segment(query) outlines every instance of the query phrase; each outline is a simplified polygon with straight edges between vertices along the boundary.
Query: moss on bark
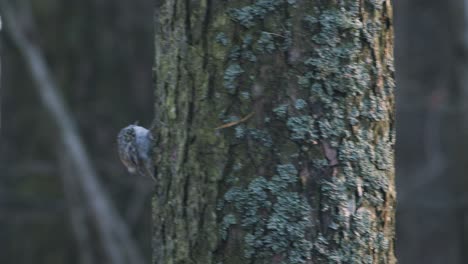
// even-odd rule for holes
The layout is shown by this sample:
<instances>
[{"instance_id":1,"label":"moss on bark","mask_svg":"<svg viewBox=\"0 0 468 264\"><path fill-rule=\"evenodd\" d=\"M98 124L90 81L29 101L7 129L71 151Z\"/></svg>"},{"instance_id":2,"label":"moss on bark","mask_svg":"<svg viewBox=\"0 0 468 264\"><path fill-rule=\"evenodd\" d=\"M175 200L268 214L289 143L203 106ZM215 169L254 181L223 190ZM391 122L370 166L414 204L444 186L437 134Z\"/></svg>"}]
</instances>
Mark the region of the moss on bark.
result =
<instances>
[{"instance_id":1,"label":"moss on bark","mask_svg":"<svg viewBox=\"0 0 468 264\"><path fill-rule=\"evenodd\" d=\"M393 155L394 136L393 53L391 10L390 1L302 1L296 0L218 1L168 1L161 1L156 17L156 57L155 78L157 123L164 123L155 130L158 140L156 160L159 168L157 190L153 202L154 246L153 263L394 263L394 205L395 201Z\"/></svg>"}]
</instances>

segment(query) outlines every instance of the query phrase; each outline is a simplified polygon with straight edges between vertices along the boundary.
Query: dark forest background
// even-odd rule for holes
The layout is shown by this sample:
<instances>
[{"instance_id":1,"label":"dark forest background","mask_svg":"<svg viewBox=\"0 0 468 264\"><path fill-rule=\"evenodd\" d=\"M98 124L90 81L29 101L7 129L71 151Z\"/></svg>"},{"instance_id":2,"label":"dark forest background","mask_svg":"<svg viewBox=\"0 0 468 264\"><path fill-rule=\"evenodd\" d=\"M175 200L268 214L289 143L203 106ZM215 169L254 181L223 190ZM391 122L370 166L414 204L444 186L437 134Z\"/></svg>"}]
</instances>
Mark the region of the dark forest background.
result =
<instances>
[{"instance_id":1,"label":"dark forest background","mask_svg":"<svg viewBox=\"0 0 468 264\"><path fill-rule=\"evenodd\" d=\"M137 205L142 184L149 184L145 179L131 177L119 161L116 146L116 135L121 128L136 121L143 125L148 126L153 116L153 92L151 75L153 56L153 2L146 0L123 1L99 0L66 1L52 0L37 1L21 0L14 7L18 12L15 17L20 25L22 20L34 19L28 33L40 48L74 118L104 188L138 240L140 246L149 258L150 247L149 220L150 193L146 192L143 206ZM61 163L66 162L61 156L59 132L41 103L27 64L4 27L2 34L2 123L0 149L0 263L42 263L47 264L80 263L80 252L71 220L75 217L71 208L74 202L66 194L74 187L63 185ZM100 241L96 239L94 227L88 220L86 226L91 235L87 240L94 256L94 263L103 263Z\"/></svg>"},{"instance_id":2,"label":"dark forest background","mask_svg":"<svg viewBox=\"0 0 468 264\"><path fill-rule=\"evenodd\" d=\"M468 171L468 37L467 2L460 0L394 0L396 43L397 101L397 176L398 198L397 223L397 252L400 263L468 263ZM150 259L150 193L147 180L130 176L118 160L115 138L121 128L138 120L142 125L149 126L153 116L153 91L151 74L153 59L153 0L88 0L76 1L42 0L21 0L16 3L18 24L29 24L25 32L38 46L72 114L105 190L129 227L140 249ZM58 130L41 103L28 67L17 46L4 29L1 36L2 78L1 101L0 166L0 263L25 264L102 263L102 247L91 220L84 220L89 248L83 250L83 238L77 237L76 211L80 198L69 197L74 185L65 184L61 176L67 160L62 157ZM90 250L92 262L86 262L83 255Z\"/></svg>"}]
</instances>

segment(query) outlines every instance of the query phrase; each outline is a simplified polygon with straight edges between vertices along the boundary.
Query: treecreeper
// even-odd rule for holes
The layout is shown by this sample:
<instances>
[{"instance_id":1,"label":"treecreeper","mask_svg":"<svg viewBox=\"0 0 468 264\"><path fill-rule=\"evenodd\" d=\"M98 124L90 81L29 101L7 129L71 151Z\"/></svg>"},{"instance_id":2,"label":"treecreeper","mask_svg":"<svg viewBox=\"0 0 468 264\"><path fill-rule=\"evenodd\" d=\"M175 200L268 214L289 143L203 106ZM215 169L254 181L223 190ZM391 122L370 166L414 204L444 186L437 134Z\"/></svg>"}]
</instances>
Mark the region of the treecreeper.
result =
<instances>
[{"instance_id":1,"label":"treecreeper","mask_svg":"<svg viewBox=\"0 0 468 264\"><path fill-rule=\"evenodd\" d=\"M118 150L121 161L126 167L129 173L134 174L136 173L145 177L150 177L155 180L153 155L152 155L154 140L150 130L136 124L132 124L122 129L117 136Z\"/></svg>"}]
</instances>

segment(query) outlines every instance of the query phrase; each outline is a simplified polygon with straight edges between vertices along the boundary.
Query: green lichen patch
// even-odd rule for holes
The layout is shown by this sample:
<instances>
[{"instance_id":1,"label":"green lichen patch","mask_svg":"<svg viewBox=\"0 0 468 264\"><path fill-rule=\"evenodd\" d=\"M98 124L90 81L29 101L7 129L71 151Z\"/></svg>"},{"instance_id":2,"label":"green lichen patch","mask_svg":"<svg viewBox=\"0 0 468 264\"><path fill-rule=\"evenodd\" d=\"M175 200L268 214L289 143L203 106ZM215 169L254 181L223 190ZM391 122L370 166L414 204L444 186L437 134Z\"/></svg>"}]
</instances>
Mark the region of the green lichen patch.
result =
<instances>
[{"instance_id":1,"label":"green lichen patch","mask_svg":"<svg viewBox=\"0 0 468 264\"><path fill-rule=\"evenodd\" d=\"M274 256L282 255L283 263L306 263L310 258L312 243L306 238L311 226L311 222L308 213L310 209L309 205L305 198L298 193L288 190L298 182L298 172L294 165L290 164L277 165L277 172L270 181L264 177L258 177L251 181L246 188L232 187L224 196L226 204L235 209L234 212L240 220L240 225L247 234L244 237L245 246L244 251L244 258L249 259L254 258L258 261L270 259ZM222 231L224 235L231 224L223 224ZM231 223L232 217L228 217L225 222Z\"/></svg>"},{"instance_id":2,"label":"green lichen patch","mask_svg":"<svg viewBox=\"0 0 468 264\"><path fill-rule=\"evenodd\" d=\"M305 115L301 116L297 116L288 118L287 122L287 126L290 131L292 132L291 135L291 139L296 140L298 140L317 139L318 137L314 128L314 120L311 116Z\"/></svg>"},{"instance_id":3,"label":"green lichen patch","mask_svg":"<svg viewBox=\"0 0 468 264\"><path fill-rule=\"evenodd\" d=\"M234 63L230 65L229 65L226 70L225 69L223 80L224 78L224 86L230 93L234 93L236 89L236 80L244 71L239 64Z\"/></svg>"},{"instance_id":4,"label":"green lichen patch","mask_svg":"<svg viewBox=\"0 0 468 264\"><path fill-rule=\"evenodd\" d=\"M259 142L262 146L267 147L269 148L273 146L273 140L271 136L266 130L256 129L248 129L248 137L254 141Z\"/></svg>"},{"instance_id":5,"label":"green lichen patch","mask_svg":"<svg viewBox=\"0 0 468 264\"><path fill-rule=\"evenodd\" d=\"M294 105L297 110L301 110L306 109L307 105L308 106L306 101L303 99L298 99L295 101L295 105Z\"/></svg>"},{"instance_id":6,"label":"green lichen patch","mask_svg":"<svg viewBox=\"0 0 468 264\"><path fill-rule=\"evenodd\" d=\"M365 1L369 3L377 10L382 10L383 6L385 2L385 0L367 0Z\"/></svg>"},{"instance_id":7,"label":"green lichen patch","mask_svg":"<svg viewBox=\"0 0 468 264\"><path fill-rule=\"evenodd\" d=\"M332 140L336 140L336 139L349 136L349 131L347 131L346 126L347 124L342 116L334 116L329 119L322 118L324 119L322 119L317 121L318 127L320 134L321 138L326 139L330 139L333 141L331 145L335 145L339 143L337 142Z\"/></svg>"},{"instance_id":8,"label":"green lichen patch","mask_svg":"<svg viewBox=\"0 0 468 264\"><path fill-rule=\"evenodd\" d=\"M288 106L290 105L286 104L282 104L273 109L274 114L279 118L285 118L287 114Z\"/></svg>"},{"instance_id":9,"label":"green lichen patch","mask_svg":"<svg viewBox=\"0 0 468 264\"><path fill-rule=\"evenodd\" d=\"M318 17L310 15L305 15L304 20L309 30L313 32L311 42L320 46L312 51L309 57L304 60L304 66L310 70L298 79L301 86L305 87L309 86L312 92L319 100L327 105L332 102L337 92L353 95L363 94L368 88L371 82L369 65L360 59L363 48L361 40L361 35L363 26L358 15L357 9L353 6L348 9L343 8L326 10L321 13Z\"/></svg>"},{"instance_id":10,"label":"green lichen patch","mask_svg":"<svg viewBox=\"0 0 468 264\"><path fill-rule=\"evenodd\" d=\"M231 170L225 177L236 177L236 181L225 180L230 188L224 195L222 213L230 216L219 220L223 239L235 230L236 238L228 237L229 242L243 247L237 249L249 263L271 263L273 258L277 263L306 263L310 259L318 263L371 263L376 260L376 251L391 247L391 241L385 240L380 230L378 216L388 199L388 192L392 192L393 141L394 135L390 128L394 83L392 74L393 66L390 60L380 61L385 55L381 50L383 20L377 17L383 1L377 0L328 2L319 9L315 5L296 1L283 1L253 0L248 5L229 9L228 13L236 29L228 43L229 55L223 63L225 70L224 86L231 91L234 102L228 112L238 117L255 109L255 117L236 126L228 136L232 136L232 145L243 154L247 153L249 160L242 160L243 168L237 171ZM376 243L375 251L369 250L369 243ZM308 7L303 10L296 10L293 5ZM271 172L271 164L282 163ZM369 9L368 15L361 14Z\"/></svg>"},{"instance_id":11,"label":"green lichen patch","mask_svg":"<svg viewBox=\"0 0 468 264\"><path fill-rule=\"evenodd\" d=\"M255 26L258 21L264 19L267 14L275 11L286 2L283 0L257 0L251 5L246 6L239 8L233 8L228 10L228 14L232 20L247 28ZM294 1L289 0L288 2L292 2L290 3L294 5Z\"/></svg>"},{"instance_id":12,"label":"green lichen patch","mask_svg":"<svg viewBox=\"0 0 468 264\"><path fill-rule=\"evenodd\" d=\"M227 46L229 44L229 40L224 32L221 32L217 34L215 39L217 43L222 44L220 45Z\"/></svg>"},{"instance_id":13,"label":"green lichen patch","mask_svg":"<svg viewBox=\"0 0 468 264\"><path fill-rule=\"evenodd\" d=\"M232 224L233 225L237 224L237 221L235 216L231 214L227 214L229 215L224 216L220 229L220 234L222 239L227 240L228 230Z\"/></svg>"},{"instance_id":14,"label":"green lichen patch","mask_svg":"<svg viewBox=\"0 0 468 264\"><path fill-rule=\"evenodd\" d=\"M326 211L331 210L336 207L340 207L342 203L346 203L348 199L347 193L347 188L344 180L337 177L332 177L331 179L322 181L321 187L321 191L323 198L327 201L321 209L322 211Z\"/></svg>"},{"instance_id":15,"label":"green lichen patch","mask_svg":"<svg viewBox=\"0 0 468 264\"><path fill-rule=\"evenodd\" d=\"M380 99L373 95L370 95L363 100L362 109L362 116L368 118L373 121L384 121L388 116L388 110L385 104L382 103L381 99Z\"/></svg>"},{"instance_id":16,"label":"green lichen patch","mask_svg":"<svg viewBox=\"0 0 468 264\"><path fill-rule=\"evenodd\" d=\"M256 47L257 51L261 53L273 53L275 50L276 49L274 39L272 34L267 32L261 32L260 37L257 42L257 46Z\"/></svg>"}]
</instances>

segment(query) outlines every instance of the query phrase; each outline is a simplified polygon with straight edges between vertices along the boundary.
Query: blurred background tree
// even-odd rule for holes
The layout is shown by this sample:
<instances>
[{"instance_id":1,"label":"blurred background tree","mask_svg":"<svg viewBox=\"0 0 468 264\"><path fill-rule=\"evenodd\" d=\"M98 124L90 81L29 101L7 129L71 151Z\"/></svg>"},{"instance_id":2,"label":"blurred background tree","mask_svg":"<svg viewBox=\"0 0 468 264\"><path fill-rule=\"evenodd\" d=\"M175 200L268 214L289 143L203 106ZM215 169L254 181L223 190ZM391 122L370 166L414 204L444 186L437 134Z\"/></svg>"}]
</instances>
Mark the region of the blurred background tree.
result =
<instances>
[{"instance_id":1,"label":"blurred background tree","mask_svg":"<svg viewBox=\"0 0 468 264\"><path fill-rule=\"evenodd\" d=\"M55 0L39 1L20 0L15 3L20 15L16 17L19 24L33 24L27 34L40 48L72 113L102 182L136 237L142 249L149 253L149 199L141 199L142 184L147 184L144 179L136 180L127 174L125 169L118 161L115 143L117 132L124 126L137 120L142 124L148 124L153 115L153 106L151 73L153 48L152 34L153 2L147 0L125 1L59 1ZM0 151L0 201L0 241L2 248L0 255L0 263L80 263L79 239L75 236L73 221L76 216L70 209L72 203L76 205L82 203L82 197L68 197L61 178L63 164L67 162L60 147L59 134L49 115L41 104L26 63L20 56L16 45L7 34L2 34L3 57L2 124ZM103 254L94 227L85 219L88 230L93 263L103 263ZM144 207L139 205L146 200Z\"/></svg>"},{"instance_id":2,"label":"blurred background tree","mask_svg":"<svg viewBox=\"0 0 468 264\"><path fill-rule=\"evenodd\" d=\"M396 24L397 104L397 184L399 202L397 216L397 251L400 263L468 263L466 247L468 236L466 207L468 190L467 165L468 130L467 48L466 5L464 0L394 0ZM19 9L30 9L34 19L35 30L26 33L40 46L57 83L73 114L101 180L130 227L144 252L149 256L149 212L135 209L140 197L134 194L144 180L134 181L119 163L115 149L115 136L120 128L137 120L146 125L153 119L153 102L151 76L153 56L153 16L154 0L93 0L71 1L47 0L17 0ZM13 42L2 32L2 128L0 135L0 263L30 264L80 263L79 239L74 235L69 206L81 202L65 195L60 165L67 162L61 158L57 130L41 104L26 66ZM103 255L96 240L95 230L90 229L90 240L94 263L102 263Z\"/></svg>"}]
</instances>

